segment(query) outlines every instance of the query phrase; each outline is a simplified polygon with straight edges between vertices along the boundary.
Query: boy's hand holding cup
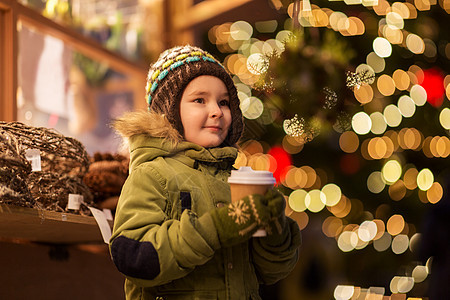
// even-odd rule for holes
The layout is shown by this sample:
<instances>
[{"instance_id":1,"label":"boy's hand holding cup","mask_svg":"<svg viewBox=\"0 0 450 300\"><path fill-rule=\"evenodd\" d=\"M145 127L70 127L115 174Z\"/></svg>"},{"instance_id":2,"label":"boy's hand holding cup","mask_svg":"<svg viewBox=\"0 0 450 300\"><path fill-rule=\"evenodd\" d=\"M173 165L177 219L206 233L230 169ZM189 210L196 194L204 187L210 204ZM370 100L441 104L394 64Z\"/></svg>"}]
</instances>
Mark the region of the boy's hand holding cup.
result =
<instances>
[{"instance_id":1,"label":"boy's hand holding cup","mask_svg":"<svg viewBox=\"0 0 450 300\"><path fill-rule=\"evenodd\" d=\"M228 183L230 184L231 196L231 201L234 203L250 195L265 195L274 185L276 181L271 172L267 171L256 171L249 167L242 167L238 170L231 171L231 175L228 179ZM252 235L255 237L263 237L267 235L267 232L263 229L259 229Z\"/></svg>"}]
</instances>

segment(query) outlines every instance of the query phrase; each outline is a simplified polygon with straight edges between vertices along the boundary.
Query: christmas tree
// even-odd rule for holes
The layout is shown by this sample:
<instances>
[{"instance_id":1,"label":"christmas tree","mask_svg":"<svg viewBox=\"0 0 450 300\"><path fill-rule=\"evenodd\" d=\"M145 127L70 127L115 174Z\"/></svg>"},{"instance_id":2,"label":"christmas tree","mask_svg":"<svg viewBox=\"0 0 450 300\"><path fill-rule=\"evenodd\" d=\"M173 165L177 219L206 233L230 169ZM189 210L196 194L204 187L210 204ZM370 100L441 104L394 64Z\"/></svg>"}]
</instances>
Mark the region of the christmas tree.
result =
<instances>
[{"instance_id":1,"label":"christmas tree","mask_svg":"<svg viewBox=\"0 0 450 300\"><path fill-rule=\"evenodd\" d=\"M448 74L450 59L449 29L445 26L450 20L450 1L442 0L438 3L421 0L404 2L370 1L286 1L281 1L286 12L285 21L275 20L252 24L242 21L215 26L208 33L209 42L216 45L216 54L223 57L226 68L234 74L247 127L236 166L246 165L274 172L279 187L288 197L288 214L298 222L303 232L304 242L298 265L291 276L273 288L278 299L408 299L444 299L449 293L449 244L448 197L450 141L450 78Z\"/></svg>"}]
</instances>

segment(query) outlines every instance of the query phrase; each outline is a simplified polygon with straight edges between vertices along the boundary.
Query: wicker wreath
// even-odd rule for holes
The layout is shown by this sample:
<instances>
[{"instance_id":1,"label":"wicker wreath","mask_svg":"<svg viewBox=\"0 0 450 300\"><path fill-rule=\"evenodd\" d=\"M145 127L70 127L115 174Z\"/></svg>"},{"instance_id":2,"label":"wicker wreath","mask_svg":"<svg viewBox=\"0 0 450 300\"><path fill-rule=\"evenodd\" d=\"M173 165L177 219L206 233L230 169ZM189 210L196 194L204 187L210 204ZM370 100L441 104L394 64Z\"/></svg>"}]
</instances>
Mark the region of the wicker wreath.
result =
<instances>
[{"instance_id":1,"label":"wicker wreath","mask_svg":"<svg viewBox=\"0 0 450 300\"><path fill-rule=\"evenodd\" d=\"M34 202L26 183L26 179L31 171L31 167L28 161L20 155L20 153L16 138L12 135L0 129L0 203L7 204L13 204L25 207L34 207Z\"/></svg>"},{"instance_id":2,"label":"wicker wreath","mask_svg":"<svg viewBox=\"0 0 450 300\"><path fill-rule=\"evenodd\" d=\"M75 139L63 135L51 129L40 127L32 127L19 122L0 122L0 138L7 143L1 143L2 156L0 163L2 178L0 195L8 195L3 203L25 206L55 211L67 211L67 205L69 194L82 194L86 205L93 205L93 196L89 189L82 180L89 167L89 157L83 145ZM25 157L25 152L29 149L39 149L41 158L41 171L31 172L30 164ZM89 210L83 206L78 213L89 215ZM10 177L2 176L9 173Z\"/></svg>"}]
</instances>

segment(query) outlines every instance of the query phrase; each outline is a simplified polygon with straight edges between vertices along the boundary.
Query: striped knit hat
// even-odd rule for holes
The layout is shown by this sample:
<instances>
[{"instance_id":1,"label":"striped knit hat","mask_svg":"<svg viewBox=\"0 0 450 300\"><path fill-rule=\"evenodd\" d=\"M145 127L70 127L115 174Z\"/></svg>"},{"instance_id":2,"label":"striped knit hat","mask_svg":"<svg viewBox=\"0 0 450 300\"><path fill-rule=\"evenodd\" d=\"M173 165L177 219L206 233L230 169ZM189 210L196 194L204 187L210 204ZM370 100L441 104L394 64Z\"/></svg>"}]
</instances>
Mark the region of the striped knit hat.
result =
<instances>
[{"instance_id":1,"label":"striped knit hat","mask_svg":"<svg viewBox=\"0 0 450 300\"><path fill-rule=\"evenodd\" d=\"M146 93L148 109L161 114L165 114L171 124L183 135L183 128L181 121L179 110L181 97L184 90L188 83L198 76L205 75L215 76L223 81L228 91L230 99L230 107L232 118L232 123L224 145L231 146L236 144L242 134L243 128L243 124L242 113L239 106L240 102L238 98L236 88L232 79L222 65L210 54L199 48L188 45L171 48L165 51L160 55L158 59L150 68L147 79Z\"/></svg>"}]
</instances>

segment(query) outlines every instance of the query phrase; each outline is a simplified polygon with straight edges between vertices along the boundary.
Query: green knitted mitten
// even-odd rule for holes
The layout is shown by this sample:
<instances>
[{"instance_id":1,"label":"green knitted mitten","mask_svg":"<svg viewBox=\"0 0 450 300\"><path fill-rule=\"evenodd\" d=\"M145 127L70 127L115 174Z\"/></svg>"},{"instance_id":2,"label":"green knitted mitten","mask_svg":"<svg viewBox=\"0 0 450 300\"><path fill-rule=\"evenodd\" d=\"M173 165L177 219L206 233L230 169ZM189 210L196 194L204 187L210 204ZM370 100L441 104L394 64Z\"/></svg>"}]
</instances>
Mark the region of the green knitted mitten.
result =
<instances>
[{"instance_id":1,"label":"green knitted mitten","mask_svg":"<svg viewBox=\"0 0 450 300\"><path fill-rule=\"evenodd\" d=\"M236 245L249 239L256 230L263 227L271 218L271 213L270 209L267 205L267 199L262 195L254 194L246 197L237 202L231 203L227 206L213 210L210 212L218 234L221 245L225 247Z\"/></svg>"}]
</instances>

